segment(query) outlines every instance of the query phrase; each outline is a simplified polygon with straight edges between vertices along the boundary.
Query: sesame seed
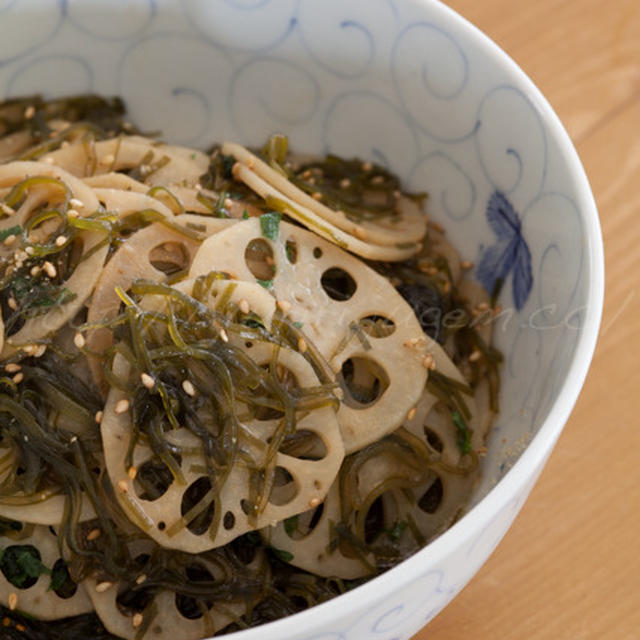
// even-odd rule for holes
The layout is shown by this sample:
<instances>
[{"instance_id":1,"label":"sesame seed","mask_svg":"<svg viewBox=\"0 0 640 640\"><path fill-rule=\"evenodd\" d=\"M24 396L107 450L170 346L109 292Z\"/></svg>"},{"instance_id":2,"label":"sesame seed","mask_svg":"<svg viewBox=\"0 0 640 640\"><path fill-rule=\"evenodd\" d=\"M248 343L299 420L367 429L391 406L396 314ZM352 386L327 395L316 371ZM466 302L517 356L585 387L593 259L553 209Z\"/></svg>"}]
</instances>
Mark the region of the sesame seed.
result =
<instances>
[{"instance_id":1,"label":"sesame seed","mask_svg":"<svg viewBox=\"0 0 640 640\"><path fill-rule=\"evenodd\" d=\"M285 300L278 300L276 304L279 309L284 313L286 313L290 311L292 307L291 303Z\"/></svg>"},{"instance_id":2,"label":"sesame seed","mask_svg":"<svg viewBox=\"0 0 640 640\"><path fill-rule=\"evenodd\" d=\"M5 238L3 242L4 245L8 247L12 245L16 240L16 235L12 234L11 234Z\"/></svg>"},{"instance_id":3,"label":"sesame seed","mask_svg":"<svg viewBox=\"0 0 640 640\"><path fill-rule=\"evenodd\" d=\"M40 274L42 268L36 265L30 269L30 275L33 277L35 277Z\"/></svg>"},{"instance_id":4,"label":"sesame seed","mask_svg":"<svg viewBox=\"0 0 640 640\"><path fill-rule=\"evenodd\" d=\"M194 387L190 380L184 380L182 383L182 387L185 393L191 397L195 396L196 392Z\"/></svg>"},{"instance_id":5,"label":"sesame seed","mask_svg":"<svg viewBox=\"0 0 640 640\"><path fill-rule=\"evenodd\" d=\"M367 172L371 171L373 168L373 166L371 162L364 162L361 166L362 171Z\"/></svg>"},{"instance_id":6,"label":"sesame seed","mask_svg":"<svg viewBox=\"0 0 640 640\"><path fill-rule=\"evenodd\" d=\"M113 586L112 582L105 581L105 582L98 583L95 588L96 592L100 593L104 593L105 592Z\"/></svg>"},{"instance_id":7,"label":"sesame seed","mask_svg":"<svg viewBox=\"0 0 640 640\"><path fill-rule=\"evenodd\" d=\"M70 144L67 140L63 140L61 143L60 147L61 149L65 149L69 147L70 145ZM56 132L52 132L53 135ZM55 136L56 135L52 136L55 137Z\"/></svg>"},{"instance_id":8,"label":"sesame seed","mask_svg":"<svg viewBox=\"0 0 640 640\"><path fill-rule=\"evenodd\" d=\"M323 197L322 193L318 192L314 192L311 197L315 200L320 201L321 201Z\"/></svg>"},{"instance_id":9,"label":"sesame seed","mask_svg":"<svg viewBox=\"0 0 640 640\"><path fill-rule=\"evenodd\" d=\"M24 378L24 374L21 372L18 373L14 375L12 379L15 384L19 384Z\"/></svg>"},{"instance_id":10,"label":"sesame seed","mask_svg":"<svg viewBox=\"0 0 640 640\"><path fill-rule=\"evenodd\" d=\"M351 186L351 182L350 179L346 178L344 178L339 183L341 188L346 189L350 187Z\"/></svg>"},{"instance_id":11,"label":"sesame seed","mask_svg":"<svg viewBox=\"0 0 640 640\"><path fill-rule=\"evenodd\" d=\"M139 585L146 581L147 577L145 574L141 574L136 580L135 582Z\"/></svg>"},{"instance_id":12,"label":"sesame seed","mask_svg":"<svg viewBox=\"0 0 640 640\"><path fill-rule=\"evenodd\" d=\"M85 207L84 203L80 200L76 198L71 198L69 201L69 205L74 208L77 209L81 209Z\"/></svg>"},{"instance_id":13,"label":"sesame seed","mask_svg":"<svg viewBox=\"0 0 640 640\"><path fill-rule=\"evenodd\" d=\"M77 210L73 209L69 209L67 212L67 217L70 218L74 219L79 217L79 214Z\"/></svg>"},{"instance_id":14,"label":"sesame seed","mask_svg":"<svg viewBox=\"0 0 640 640\"><path fill-rule=\"evenodd\" d=\"M74 337L74 343L77 348L80 349L84 348L86 341L83 335L79 332L77 332Z\"/></svg>"},{"instance_id":15,"label":"sesame seed","mask_svg":"<svg viewBox=\"0 0 640 640\"><path fill-rule=\"evenodd\" d=\"M306 352L308 347L306 342L304 338L300 337L298 341L298 349L300 353L304 353Z\"/></svg>"},{"instance_id":16,"label":"sesame seed","mask_svg":"<svg viewBox=\"0 0 640 640\"><path fill-rule=\"evenodd\" d=\"M97 528L96 528L92 530L91 530L86 537L87 542L88 541L93 541L97 539L101 536L101 530Z\"/></svg>"},{"instance_id":17,"label":"sesame seed","mask_svg":"<svg viewBox=\"0 0 640 640\"><path fill-rule=\"evenodd\" d=\"M432 355L433 354L427 353L429 354L426 354L422 361L422 366L427 369L431 370L435 369L435 361Z\"/></svg>"},{"instance_id":18,"label":"sesame seed","mask_svg":"<svg viewBox=\"0 0 640 640\"><path fill-rule=\"evenodd\" d=\"M247 165L249 169L253 170L255 163L253 159L253 158L250 157L248 160Z\"/></svg>"},{"instance_id":19,"label":"sesame seed","mask_svg":"<svg viewBox=\"0 0 640 640\"><path fill-rule=\"evenodd\" d=\"M16 630L22 633L23 633L27 630L26 629L22 624L19 623L15 625Z\"/></svg>"},{"instance_id":20,"label":"sesame seed","mask_svg":"<svg viewBox=\"0 0 640 640\"><path fill-rule=\"evenodd\" d=\"M47 345L43 344L37 346L34 352L34 357L39 358L43 356L47 349Z\"/></svg>"},{"instance_id":21,"label":"sesame seed","mask_svg":"<svg viewBox=\"0 0 640 640\"><path fill-rule=\"evenodd\" d=\"M22 347L21 348L24 353L30 356L34 354L36 349L36 345L30 344L29 344Z\"/></svg>"},{"instance_id":22,"label":"sesame seed","mask_svg":"<svg viewBox=\"0 0 640 640\"><path fill-rule=\"evenodd\" d=\"M410 421L415 417L417 411L416 407L412 407L407 414L407 420Z\"/></svg>"},{"instance_id":23,"label":"sesame seed","mask_svg":"<svg viewBox=\"0 0 640 640\"><path fill-rule=\"evenodd\" d=\"M34 116L36 111L34 105L29 105L25 110L24 114L24 118L28 120L32 119Z\"/></svg>"},{"instance_id":24,"label":"sesame seed","mask_svg":"<svg viewBox=\"0 0 640 640\"><path fill-rule=\"evenodd\" d=\"M46 273L49 278L55 278L57 274L57 270L55 266L50 262L46 260L43 266L43 267ZM26 247L29 248L31 247Z\"/></svg>"},{"instance_id":25,"label":"sesame seed","mask_svg":"<svg viewBox=\"0 0 640 640\"><path fill-rule=\"evenodd\" d=\"M94 418L96 423L99 424L101 423L103 416L103 411L99 410L100 411L97 411Z\"/></svg>"},{"instance_id":26,"label":"sesame seed","mask_svg":"<svg viewBox=\"0 0 640 640\"><path fill-rule=\"evenodd\" d=\"M148 389L152 389L155 385L155 381L153 377L144 371L141 375L141 381L143 385L144 386Z\"/></svg>"},{"instance_id":27,"label":"sesame seed","mask_svg":"<svg viewBox=\"0 0 640 640\"><path fill-rule=\"evenodd\" d=\"M6 204L4 203L0 203L0 209L5 215L10 216L16 214L15 210Z\"/></svg>"},{"instance_id":28,"label":"sesame seed","mask_svg":"<svg viewBox=\"0 0 640 640\"><path fill-rule=\"evenodd\" d=\"M135 629L136 628L140 627L143 621L143 615L139 612L137 612L133 615L132 620L132 625Z\"/></svg>"},{"instance_id":29,"label":"sesame seed","mask_svg":"<svg viewBox=\"0 0 640 640\"><path fill-rule=\"evenodd\" d=\"M370 179L371 184L375 185L379 185L383 183L384 181L384 177L380 175L377 175Z\"/></svg>"},{"instance_id":30,"label":"sesame seed","mask_svg":"<svg viewBox=\"0 0 640 640\"><path fill-rule=\"evenodd\" d=\"M5 366L5 371L8 373L15 373L21 370L21 365L17 363L10 363L6 365Z\"/></svg>"},{"instance_id":31,"label":"sesame seed","mask_svg":"<svg viewBox=\"0 0 640 640\"><path fill-rule=\"evenodd\" d=\"M227 333L224 328L220 328L219 332L220 337L224 343L228 342L229 340Z\"/></svg>"},{"instance_id":32,"label":"sesame seed","mask_svg":"<svg viewBox=\"0 0 640 640\"><path fill-rule=\"evenodd\" d=\"M309 506L312 508L314 508L318 507L321 503L322 502L319 498L315 497L316 498L312 498L309 502Z\"/></svg>"},{"instance_id":33,"label":"sesame seed","mask_svg":"<svg viewBox=\"0 0 640 640\"><path fill-rule=\"evenodd\" d=\"M16 300L12 297L10 297L7 302L8 306L14 311L18 309L18 305Z\"/></svg>"},{"instance_id":34,"label":"sesame seed","mask_svg":"<svg viewBox=\"0 0 640 640\"><path fill-rule=\"evenodd\" d=\"M16 609L18 602L18 597L16 593L12 591L8 598L8 602L9 608L12 612Z\"/></svg>"},{"instance_id":35,"label":"sesame seed","mask_svg":"<svg viewBox=\"0 0 640 640\"><path fill-rule=\"evenodd\" d=\"M469 358L468 358L470 362L476 362L482 357L482 353L480 350L476 349L469 355Z\"/></svg>"},{"instance_id":36,"label":"sesame seed","mask_svg":"<svg viewBox=\"0 0 640 640\"><path fill-rule=\"evenodd\" d=\"M117 403L114 410L115 414L120 415L125 413L129 410L130 404L129 400L127 399L122 399L117 402Z\"/></svg>"},{"instance_id":37,"label":"sesame seed","mask_svg":"<svg viewBox=\"0 0 640 640\"><path fill-rule=\"evenodd\" d=\"M102 165L110 165L114 163L115 159L115 158L114 154L106 154L100 159L99 163ZM142 171L142 169L144 165L140 167Z\"/></svg>"},{"instance_id":38,"label":"sesame seed","mask_svg":"<svg viewBox=\"0 0 640 640\"><path fill-rule=\"evenodd\" d=\"M137 475L137 469L135 466L131 466L128 470L128 474L129 478L133 481Z\"/></svg>"},{"instance_id":39,"label":"sesame seed","mask_svg":"<svg viewBox=\"0 0 640 640\"><path fill-rule=\"evenodd\" d=\"M231 198L226 198L224 201L224 207L228 209L232 207L233 205L233 200L229 199Z\"/></svg>"},{"instance_id":40,"label":"sesame seed","mask_svg":"<svg viewBox=\"0 0 640 640\"><path fill-rule=\"evenodd\" d=\"M56 246L61 247L68 241L67 237L63 235L61 235L56 238L55 242Z\"/></svg>"},{"instance_id":41,"label":"sesame seed","mask_svg":"<svg viewBox=\"0 0 640 640\"><path fill-rule=\"evenodd\" d=\"M473 263L472 262L467 260L463 260L460 264L461 268L465 270L471 269L473 267Z\"/></svg>"},{"instance_id":42,"label":"sesame seed","mask_svg":"<svg viewBox=\"0 0 640 640\"><path fill-rule=\"evenodd\" d=\"M365 230L360 227L356 227L354 230L354 235L358 238L362 240L367 240L369 236L368 237L368 233Z\"/></svg>"},{"instance_id":43,"label":"sesame seed","mask_svg":"<svg viewBox=\"0 0 640 640\"><path fill-rule=\"evenodd\" d=\"M42 161L46 163L52 165L55 163L55 159L52 157L45 157Z\"/></svg>"},{"instance_id":44,"label":"sesame seed","mask_svg":"<svg viewBox=\"0 0 640 640\"><path fill-rule=\"evenodd\" d=\"M35 251L33 247L31 246L27 246L24 251L27 255L27 256L31 256L33 255Z\"/></svg>"},{"instance_id":45,"label":"sesame seed","mask_svg":"<svg viewBox=\"0 0 640 640\"><path fill-rule=\"evenodd\" d=\"M245 299L241 299L238 304L238 307L240 311L244 314L248 314L250 311L250 306L247 300Z\"/></svg>"},{"instance_id":46,"label":"sesame seed","mask_svg":"<svg viewBox=\"0 0 640 640\"><path fill-rule=\"evenodd\" d=\"M128 490L128 483L124 480L120 480L117 484L118 489L125 494Z\"/></svg>"}]
</instances>

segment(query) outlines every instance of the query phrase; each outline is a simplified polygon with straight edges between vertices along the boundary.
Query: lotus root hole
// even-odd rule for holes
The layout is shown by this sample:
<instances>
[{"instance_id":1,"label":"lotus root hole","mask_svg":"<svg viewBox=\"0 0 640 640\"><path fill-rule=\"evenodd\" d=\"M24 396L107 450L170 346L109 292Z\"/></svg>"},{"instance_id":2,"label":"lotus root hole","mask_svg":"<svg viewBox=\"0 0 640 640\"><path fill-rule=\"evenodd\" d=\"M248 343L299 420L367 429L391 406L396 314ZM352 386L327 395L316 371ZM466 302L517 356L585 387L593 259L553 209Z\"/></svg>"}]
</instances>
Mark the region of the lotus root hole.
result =
<instances>
[{"instance_id":1,"label":"lotus root hole","mask_svg":"<svg viewBox=\"0 0 640 640\"><path fill-rule=\"evenodd\" d=\"M319 259L322 257L323 253L322 249L319 247L315 247L313 250L313 254L314 258Z\"/></svg>"},{"instance_id":2,"label":"lotus root hole","mask_svg":"<svg viewBox=\"0 0 640 640\"><path fill-rule=\"evenodd\" d=\"M357 284L353 277L346 271L339 267L333 267L324 271L321 277L321 285L326 294L332 299L338 301L346 301L353 297L357 288Z\"/></svg>"},{"instance_id":3,"label":"lotus root hole","mask_svg":"<svg viewBox=\"0 0 640 640\"><path fill-rule=\"evenodd\" d=\"M77 584L71 579L66 562L60 557L54 564L52 568L52 584L55 577L55 582L60 585L53 591L62 599L68 599L74 596L77 590Z\"/></svg>"},{"instance_id":4,"label":"lotus root hole","mask_svg":"<svg viewBox=\"0 0 640 640\"><path fill-rule=\"evenodd\" d=\"M320 522L324 509L324 502L317 507L307 511L289 520L290 525L285 527L285 531L289 537L295 540L300 540L308 536L313 532Z\"/></svg>"},{"instance_id":5,"label":"lotus root hole","mask_svg":"<svg viewBox=\"0 0 640 640\"><path fill-rule=\"evenodd\" d=\"M212 488L211 480L206 476L202 476L197 479L187 488L182 497L181 506L181 516L184 517L189 514L193 514L186 526L195 535L202 535L208 530L212 523L214 514L215 505L214 501L211 497L207 497Z\"/></svg>"},{"instance_id":6,"label":"lotus root hole","mask_svg":"<svg viewBox=\"0 0 640 640\"><path fill-rule=\"evenodd\" d=\"M429 487L423 494L418 501L418 507L423 511L430 514L435 514L443 499L443 485L440 478L437 475Z\"/></svg>"},{"instance_id":7,"label":"lotus root hole","mask_svg":"<svg viewBox=\"0 0 640 640\"><path fill-rule=\"evenodd\" d=\"M352 408L360 409L368 407L375 403L384 393L390 384L388 375L379 363L367 357L355 356L344 361L337 379L345 393L344 400L345 404Z\"/></svg>"},{"instance_id":8,"label":"lotus root hole","mask_svg":"<svg viewBox=\"0 0 640 640\"><path fill-rule=\"evenodd\" d=\"M244 254L246 265L254 277L259 280L266 281L272 280L276 271L274 255L271 245L264 239L260 238L252 239L247 245Z\"/></svg>"},{"instance_id":9,"label":"lotus root hole","mask_svg":"<svg viewBox=\"0 0 640 640\"><path fill-rule=\"evenodd\" d=\"M385 529L384 506L381 495L372 503L366 516L365 521L364 533L366 544L372 544L377 536Z\"/></svg>"},{"instance_id":10,"label":"lotus root hole","mask_svg":"<svg viewBox=\"0 0 640 640\"><path fill-rule=\"evenodd\" d=\"M38 577L20 574L17 575L11 570L20 565L20 559L27 554L33 560L32 564L41 563L41 555L37 548L32 545L12 545L5 548L0 561L0 569L6 579L14 586L19 589L26 590L32 587L38 581Z\"/></svg>"},{"instance_id":11,"label":"lotus root hole","mask_svg":"<svg viewBox=\"0 0 640 640\"><path fill-rule=\"evenodd\" d=\"M146 461L140 465L133 483L134 490L139 498L146 501L154 501L162 497L173 483L174 478L168 466L162 461L155 457ZM181 456L176 456L178 464L181 464Z\"/></svg>"},{"instance_id":12,"label":"lotus root hole","mask_svg":"<svg viewBox=\"0 0 640 640\"><path fill-rule=\"evenodd\" d=\"M167 275L172 275L178 272L186 270L190 264L189 254L185 245L180 242L164 242L151 249L148 255L149 262L153 267Z\"/></svg>"},{"instance_id":13,"label":"lotus root hole","mask_svg":"<svg viewBox=\"0 0 640 640\"><path fill-rule=\"evenodd\" d=\"M184 618L191 620L195 620L200 618L204 615L203 608L210 609L214 604L210 601L199 601L192 597L177 593L175 596L175 604L177 609ZM214 578L208 570L200 564L194 564L187 567L185 572L189 581L193 583L204 582L213 582Z\"/></svg>"},{"instance_id":14,"label":"lotus root hole","mask_svg":"<svg viewBox=\"0 0 640 640\"><path fill-rule=\"evenodd\" d=\"M327 447L323 439L315 432L305 429L300 429L284 438L278 452L299 459L316 461L321 460L326 457L328 452Z\"/></svg>"},{"instance_id":15,"label":"lotus root hole","mask_svg":"<svg viewBox=\"0 0 640 640\"><path fill-rule=\"evenodd\" d=\"M236 518L232 511L227 511L223 518L223 524L224 528L228 531L234 529Z\"/></svg>"},{"instance_id":16,"label":"lotus root hole","mask_svg":"<svg viewBox=\"0 0 640 640\"><path fill-rule=\"evenodd\" d=\"M293 500L297 495L299 490L298 484L288 470L283 467L279 466L275 470L275 478L269 498L269 502L277 506L282 506L287 504Z\"/></svg>"},{"instance_id":17,"label":"lotus root hole","mask_svg":"<svg viewBox=\"0 0 640 640\"><path fill-rule=\"evenodd\" d=\"M440 454L443 451L444 447L443 441L440 437L434 430L427 426L425 426L424 429L425 436L430 447Z\"/></svg>"},{"instance_id":18,"label":"lotus root hole","mask_svg":"<svg viewBox=\"0 0 640 640\"><path fill-rule=\"evenodd\" d=\"M285 244L285 250L288 261L292 264L296 264L298 257L298 249L297 244L295 240L289 237Z\"/></svg>"},{"instance_id":19,"label":"lotus root hole","mask_svg":"<svg viewBox=\"0 0 640 640\"><path fill-rule=\"evenodd\" d=\"M368 315L360 320L359 324L363 331L369 336L373 338L385 338L393 334L396 327L394 321L385 316L379 315Z\"/></svg>"}]
</instances>

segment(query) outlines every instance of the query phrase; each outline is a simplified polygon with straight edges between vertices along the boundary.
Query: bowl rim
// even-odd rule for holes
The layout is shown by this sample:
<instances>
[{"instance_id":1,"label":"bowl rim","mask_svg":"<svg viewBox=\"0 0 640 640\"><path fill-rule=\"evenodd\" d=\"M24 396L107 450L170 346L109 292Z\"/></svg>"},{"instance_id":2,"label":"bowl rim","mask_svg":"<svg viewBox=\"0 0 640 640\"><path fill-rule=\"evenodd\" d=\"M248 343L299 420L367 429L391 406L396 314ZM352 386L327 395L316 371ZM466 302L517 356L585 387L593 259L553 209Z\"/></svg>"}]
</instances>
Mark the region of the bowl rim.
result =
<instances>
[{"instance_id":1,"label":"bowl rim","mask_svg":"<svg viewBox=\"0 0 640 640\"><path fill-rule=\"evenodd\" d=\"M228 637L240 640L255 640L266 637L284 638L297 636L301 629L313 629L316 625L321 626L329 619L337 620L359 610L365 602L377 602L406 586L422 572L425 562L432 564L451 555L476 532L483 531L510 502L522 492L530 490L552 451L579 396L592 360L600 327L604 298L604 254L601 228L596 203L583 166L573 143L555 111L536 85L512 58L488 36L464 17L439 0L397 0L410 5L428 7L431 13L462 34L500 64L533 103L550 135L560 143L560 155L568 167L574 183L575 196L584 226L586 242L585 254L589 267L587 274L587 297L584 320L566 377L555 400L535 435L514 464L489 492L451 527L422 549L392 569L347 593L298 613L252 628L235 632ZM336 640L344 634L336 631ZM518 510L522 507L523 499L518 505Z\"/></svg>"}]
</instances>

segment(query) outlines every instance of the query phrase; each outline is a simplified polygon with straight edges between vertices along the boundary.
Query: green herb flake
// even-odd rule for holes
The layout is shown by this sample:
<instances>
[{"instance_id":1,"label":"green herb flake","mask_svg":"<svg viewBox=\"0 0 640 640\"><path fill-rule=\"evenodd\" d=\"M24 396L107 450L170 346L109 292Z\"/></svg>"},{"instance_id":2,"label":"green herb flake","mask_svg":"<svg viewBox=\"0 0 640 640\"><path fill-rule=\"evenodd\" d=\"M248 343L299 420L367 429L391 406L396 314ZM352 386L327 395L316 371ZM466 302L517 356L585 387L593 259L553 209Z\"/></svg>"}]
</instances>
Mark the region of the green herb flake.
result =
<instances>
[{"instance_id":1,"label":"green herb flake","mask_svg":"<svg viewBox=\"0 0 640 640\"><path fill-rule=\"evenodd\" d=\"M296 321L292 324L298 329L302 329L304 325L304 323L302 322Z\"/></svg>"},{"instance_id":2,"label":"green herb flake","mask_svg":"<svg viewBox=\"0 0 640 640\"><path fill-rule=\"evenodd\" d=\"M20 589L28 583L38 579L41 574L51 574L50 570L42 564L40 555L36 548L30 545L14 545L4 549L0 553L0 569L9 582Z\"/></svg>"},{"instance_id":3,"label":"green herb flake","mask_svg":"<svg viewBox=\"0 0 640 640\"><path fill-rule=\"evenodd\" d=\"M250 217L248 212L246 209L243 211L242 218L243 220L247 220Z\"/></svg>"},{"instance_id":4,"label":"green herb flake","mask_svg":"<svg viewBox=\"0 0 640 640\"><path fill-rule=\"evenodd\" d=\"M279 559L284 562L289 562L295 558L293 554L287 551L271 547L271 550L275 556Z\"/></svg>"},{"instance_id":5,"label":"green herb flake","mask_svg":"<svg viewBox=\"0 0 640 640\"><path fill-rule=\"evenodd\" d=\"M269 212L260 216L260 223L262 235L266 238L275 241L278 237L280 221L283 216L278 212Z\"/></svg>"},{"instance_id":6,"label":"green herb flake","mask_svg":"<svg viewBox=\"0 0 640 640\"><path fill-rule=\"evenodd\" d=\"M408 523L405 521L397 521L392 527L387 530L387 534L390 539L395 542L399 540L404 530L408 527Z\"/></svg>"},{"instance_id":7,"label":"green herb flake","mask_svg":"<svg viewBox=\"0 0 640 640\"><path fill-rule=\"evenodd\" d=\"M67 568L65 564L61 563L54 567L51 573L50 586L49 584L48 590L53 591L57 591L61 589L66 582L69 576Z\"/></svg>"},{"instance_id":8,"label":"green herb flake","mask_svg":"<svg viewBox=\"0 0 640 640\"><path fill-rule=\"evenodd\" d=\"M453 410L451 414L453 423L458 431L458 435L457 444L459 449L463 455L469 454L471 451L471 436L472 432L466 423L460 412Z\"/></svg>"},{"instance_id":9,"label":"green herb flake","mask_svg":"<svg viewBox=\"0 0 640 640\"><path fill-rule=\"evenodd\" d=\"M22 230L21 226L17 225L0 231L0 241L4 241L7 238L13 235L17 235L21 234Z\"/></svg>"},{"instance_id":10,"label":"green herb flake","mask_svg":"<svg viewBox=\"0 0 640 640\"><path fill-rule=\"evenodd\" d=\"M273 286L273 280L265 280L257 279L257 283L259 284L266 289L271 289Z\"/></svg>"}]
</instances>

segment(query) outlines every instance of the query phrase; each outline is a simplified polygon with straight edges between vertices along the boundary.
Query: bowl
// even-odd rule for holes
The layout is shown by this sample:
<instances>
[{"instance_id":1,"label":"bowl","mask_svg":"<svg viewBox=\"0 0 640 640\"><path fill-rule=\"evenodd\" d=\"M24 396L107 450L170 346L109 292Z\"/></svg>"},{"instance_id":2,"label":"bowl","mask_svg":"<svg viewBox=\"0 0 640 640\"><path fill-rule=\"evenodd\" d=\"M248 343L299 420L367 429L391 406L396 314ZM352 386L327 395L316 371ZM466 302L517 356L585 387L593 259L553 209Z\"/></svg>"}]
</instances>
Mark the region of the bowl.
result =
<instances>
[{"instance_id":1,"label":"bowl","mask_svg":"<svg viewBox=\"0 0 640 640\"><path fill-rule=\"evenodd\" d=\"M396 568L341 597L291 617L231 636L238 640L349 640L407 638L434 617L465 585L493 551L520 510L554 446L581 389L593 353L603 301L603 254L597 211L585 174L567 133L543 96L508 56L465 20L436 0L176 0L84 1L0 0L0 97L40 93L50 97L90 92L124 97L133 120L146 130L160 130L169 141L203 147L226 138L257 146L276 130L289 135L293 149L360 157L390 167L410 189L429 192L428 215L445 227L453 243L475 264L475 277L490 290L501 281L501 311L494 326L495 343L505 354L499 415L488 444L480 486L467 513L438 539Z\"/></svg>"}]
</instances>

